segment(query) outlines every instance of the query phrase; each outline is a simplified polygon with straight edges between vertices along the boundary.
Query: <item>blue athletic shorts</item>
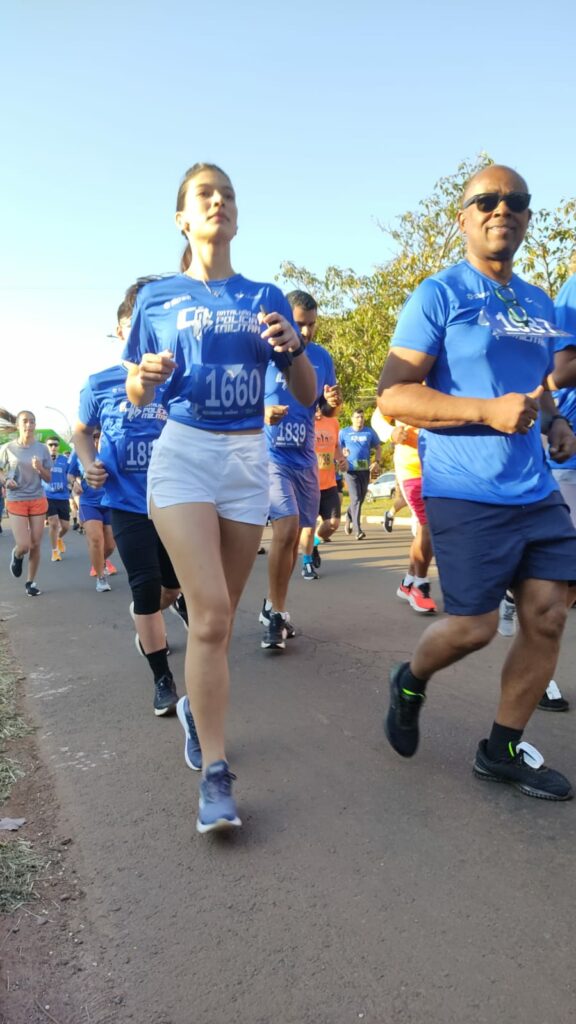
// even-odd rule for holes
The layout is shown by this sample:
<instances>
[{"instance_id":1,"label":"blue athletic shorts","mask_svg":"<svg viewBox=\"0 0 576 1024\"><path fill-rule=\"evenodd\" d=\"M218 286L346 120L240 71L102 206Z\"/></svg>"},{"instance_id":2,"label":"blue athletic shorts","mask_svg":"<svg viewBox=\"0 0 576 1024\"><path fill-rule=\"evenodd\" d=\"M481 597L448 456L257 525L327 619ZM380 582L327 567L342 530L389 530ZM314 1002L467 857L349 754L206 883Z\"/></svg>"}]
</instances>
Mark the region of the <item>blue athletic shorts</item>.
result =
<instances>
[{"instance_id":1,"label":"blue athletic shorts","mask_svg":"<svg viewBox=\"0 0 576 1024\"><path fill-rule=\"evenodd\" d=\"M559 491L553 491L546 499L527 505L503 506L455 499L425 498L428 521L444 599L444 608L449 614L471 616L489 613L497 608L507 589L525 579L540 579L552 581L576 581L576 531L571 521L569 510Z\"/></svg>"},{"instance_id":2,"label":"blue athletic shorts","mask_svg":"<svg viewBox=\"0 0 576 1024\"><path fill-rule=\"evenodd\" d=\"M314 527L317 521L320 495L317 464L306 467L292 467L269 460L270 492L270 509L269 516L272 521L290 516L298 516L302 527Z\"/></svg>"},{"instance_id":3,"label":"blue athletic shorts","mask_svg":"<svg viewBox=\"0 0 576 1024\"><path fill-rule=\"evenodd\" d=\"M93 520L98 521L107 526L111 525L111 516L109 508L83 502L82 497L80 495L79 506L79 519L81 523Z\"/></svg>"}]
</instances>

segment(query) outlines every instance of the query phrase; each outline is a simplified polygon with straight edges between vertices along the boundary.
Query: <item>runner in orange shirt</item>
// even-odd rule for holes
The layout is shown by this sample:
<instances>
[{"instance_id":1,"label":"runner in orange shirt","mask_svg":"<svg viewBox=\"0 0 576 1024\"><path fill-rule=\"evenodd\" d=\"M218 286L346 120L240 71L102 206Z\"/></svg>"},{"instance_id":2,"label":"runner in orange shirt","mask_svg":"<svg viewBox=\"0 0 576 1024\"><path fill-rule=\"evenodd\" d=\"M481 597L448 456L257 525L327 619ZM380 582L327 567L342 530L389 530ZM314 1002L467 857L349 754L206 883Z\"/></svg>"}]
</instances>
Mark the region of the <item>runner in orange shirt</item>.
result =
<instances>
[{"instance_id":1,"label":"runner in orange shirt","mask_svg":"<svg viewBox=\"0 0 576 1024\"><path fill-rule=\"evenodd\" d=\"M336 474L337 468L343 470L348 466L338 440L339 430L339 423L335 416L325 415L327 407L322 400L317 407L315 418L315 448L317 459L320 489L319 517L322 521L315 531L313 527L306 527L301 530L301 549L303 560L302 576L306 579L319 579L317 571L321 565L321 559L318 548L319 544L330 542L333 534L338 530L341 519L341 497L337 487ZM312 561L303 561L311 556Z\"/></svg>"}]
</instances>

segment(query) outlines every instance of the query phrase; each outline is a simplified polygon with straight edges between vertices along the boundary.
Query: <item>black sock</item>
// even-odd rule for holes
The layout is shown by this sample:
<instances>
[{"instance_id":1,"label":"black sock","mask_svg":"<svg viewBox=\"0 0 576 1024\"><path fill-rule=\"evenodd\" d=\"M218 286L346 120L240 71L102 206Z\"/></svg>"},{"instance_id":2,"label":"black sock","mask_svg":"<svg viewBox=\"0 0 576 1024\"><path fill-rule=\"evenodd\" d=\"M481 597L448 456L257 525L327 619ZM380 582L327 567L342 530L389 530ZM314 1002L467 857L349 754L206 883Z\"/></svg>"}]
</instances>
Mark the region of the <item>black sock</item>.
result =
<instances>
[{"instance_id":1,"label":"black sock","mask_svg":"<svg viewBox=\"0 0 576 1024\"><path fill-rule=\"evenodd\" d=\"M492 760L500 760L513 759L516 755L516 746L520 741L524 730L514 729L494 722L492 728L487 744L486 750L488 757Z\"/></svg>"},{"instance_id":2,"label":"black sock","mask_svg":"<svg viewBox=\"0 0 576 1024\"><path fill-rule=\"evenodd\" d=\"M145 655L148 662L153 673L155 683L164 676L171 676L171 674L168 663L167 649L166 647L162 649Z\"/></svg>"},{"instance_id":3,"label":"black sock","mask_svg":"<svg viewBox=\"0 0 576 1024\"><path fill-rule=\"evenodd\" d=\"M424 695L429 680L423 680L416 677L411 671L409 663L404 665L399 676L399 682L402 690L407 692L408 695L413 694L417 694Z\"/></svg>"}]
</instances>

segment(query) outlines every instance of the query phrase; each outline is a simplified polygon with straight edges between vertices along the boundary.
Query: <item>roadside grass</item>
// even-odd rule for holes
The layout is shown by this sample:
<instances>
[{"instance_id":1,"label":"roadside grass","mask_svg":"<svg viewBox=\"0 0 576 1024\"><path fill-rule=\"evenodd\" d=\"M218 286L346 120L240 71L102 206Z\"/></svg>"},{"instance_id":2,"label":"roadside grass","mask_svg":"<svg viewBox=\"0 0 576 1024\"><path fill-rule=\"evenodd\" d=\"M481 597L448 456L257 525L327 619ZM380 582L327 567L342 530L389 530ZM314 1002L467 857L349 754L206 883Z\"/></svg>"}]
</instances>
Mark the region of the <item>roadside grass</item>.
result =
<instances>
[{"instance_id":1,"label":"roadside grass","mask_svg":"<svg viewBox=\"0 0 576 1024\"><path fill-rule=\"evenodd\" d=\"M23 737L32 731L17 710L17 686L20 678L10 654L6 635L0 631L0 805L7 800L17 779L24 775L24 771L17 761L7 756L6 749L7 742ZM43 860L32 848L30 842L14 837L0 839L0 913L9 913L35 898L34 881L44 864Z\"/></svg>"},{"instance_id":2,"label":"roadside grass","mask_svg":"<svg viewBox=\"0 0 576 1024\"><path fill-rule=\"evenodd\" d=\"M34 887L36 879L46 864L44 859L34 851L30 843L20 839L13 839L0 842L0 913L11 914L24 904L33 901L38 895Z\"/></svg>"},{"instance_id":3,"label":"roadside grass","mask_svg":"<svg viewBox=\"0 0 576 1024\"><path fill-rule=\"evenodd\" d=\"M385 513L393 504L393 499L389 498L377 498L372 501L365 500L362 511L363 516L379 516L383 518ZM411 513L408 508L403 508L396 514L398 518L409 517ZM344 493L342 504L342 514L344 514L349 503L348 495Z\"/></svg>"}]
</instances>

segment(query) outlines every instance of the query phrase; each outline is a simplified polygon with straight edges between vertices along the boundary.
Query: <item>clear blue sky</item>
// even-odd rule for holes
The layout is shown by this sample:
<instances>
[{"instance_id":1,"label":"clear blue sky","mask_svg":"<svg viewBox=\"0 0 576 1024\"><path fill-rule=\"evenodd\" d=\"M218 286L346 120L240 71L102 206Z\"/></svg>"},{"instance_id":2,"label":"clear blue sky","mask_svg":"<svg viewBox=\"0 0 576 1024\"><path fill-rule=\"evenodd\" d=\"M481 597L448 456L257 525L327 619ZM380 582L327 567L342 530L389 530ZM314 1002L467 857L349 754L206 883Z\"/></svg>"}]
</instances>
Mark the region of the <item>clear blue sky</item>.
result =
<instances>
[{"instance_id":1,"label":"clear blue sky","mask_svg":"<svg viewBox=\"0 0 576 1024\"><path fill-rule=\"evenodd\" d=\"M86 374L116 361L120 348L105 337L115 326L115 311L126 286L141 274L176 270L182 241L173 223L175 197L181 173L199 158L215 162L227 169L237 189L241 228L233 251L234 268L255 279L272 280L284 258L320 273L331 263L366 272L387 257L386 239L377 226L414 207L440 177L481 151L517 168L529 181L537 208L576 194L575 80L576 7L573 2L464 5L454 2L296 2L282 6L255 0L168 5L156 2L18 0L3 13L2 95L3 129L0 322L3 351L0 403L11 409L30 406L42 421L61 429L63 418L44 410L52 404L74 418L77 394Z\"/></svg>"}]
</instances>

